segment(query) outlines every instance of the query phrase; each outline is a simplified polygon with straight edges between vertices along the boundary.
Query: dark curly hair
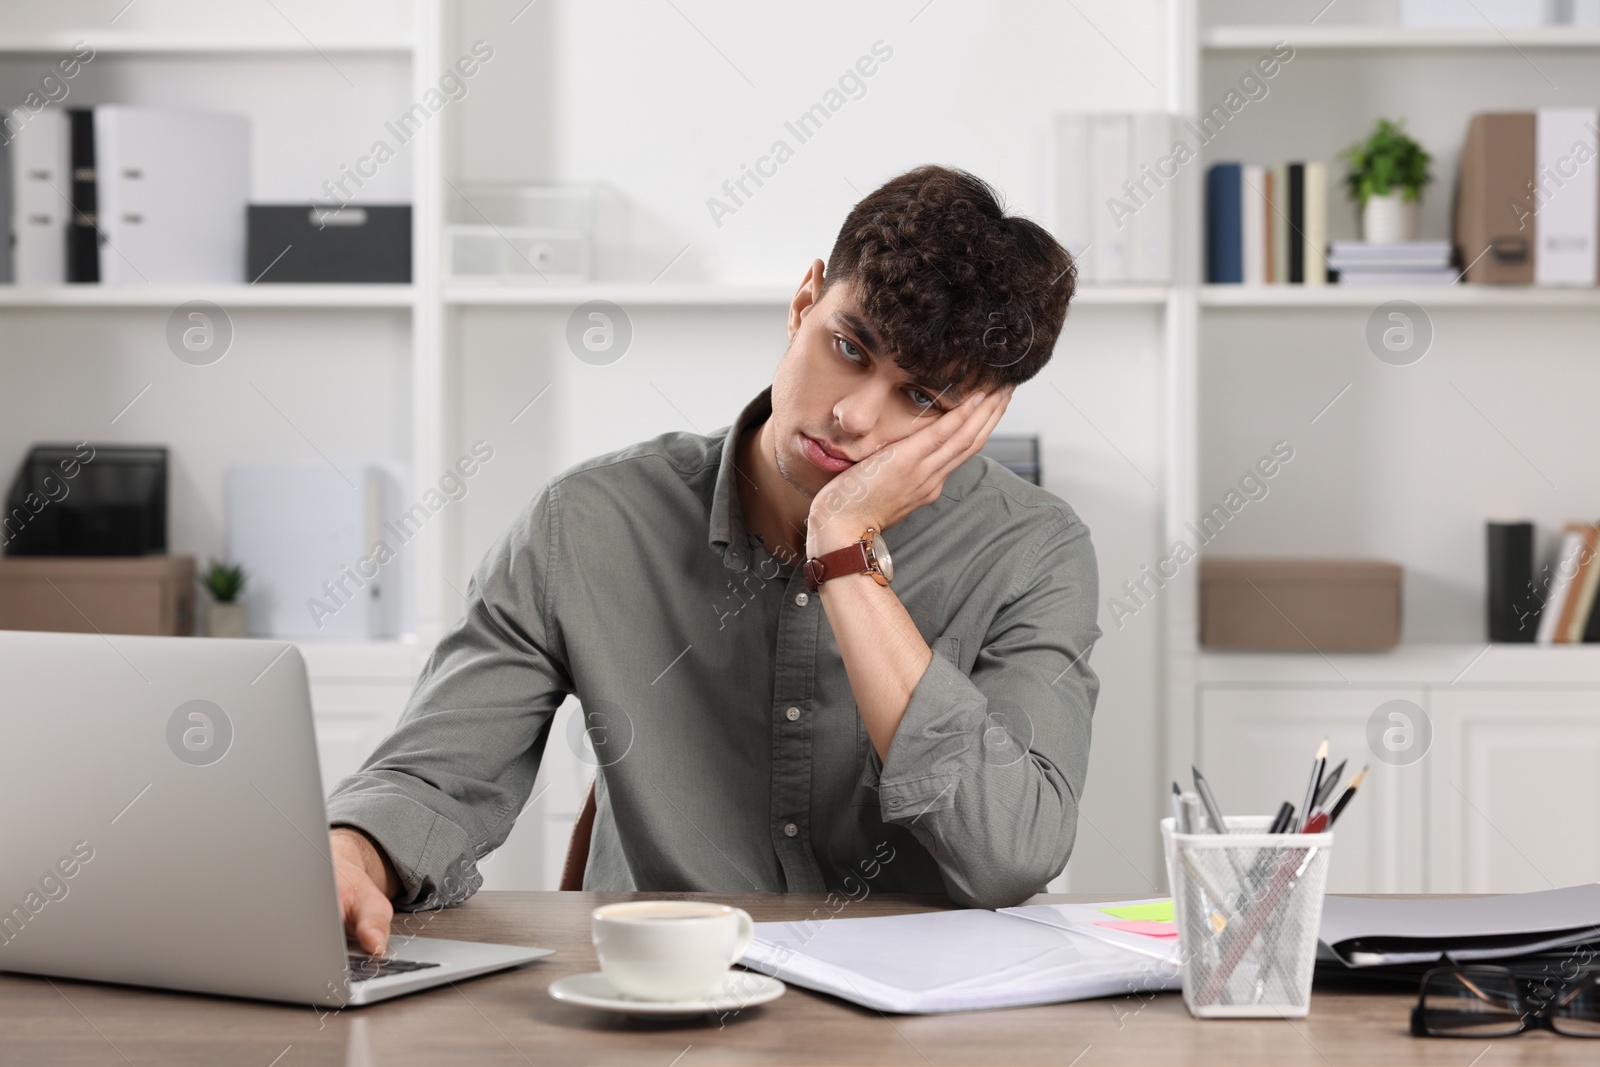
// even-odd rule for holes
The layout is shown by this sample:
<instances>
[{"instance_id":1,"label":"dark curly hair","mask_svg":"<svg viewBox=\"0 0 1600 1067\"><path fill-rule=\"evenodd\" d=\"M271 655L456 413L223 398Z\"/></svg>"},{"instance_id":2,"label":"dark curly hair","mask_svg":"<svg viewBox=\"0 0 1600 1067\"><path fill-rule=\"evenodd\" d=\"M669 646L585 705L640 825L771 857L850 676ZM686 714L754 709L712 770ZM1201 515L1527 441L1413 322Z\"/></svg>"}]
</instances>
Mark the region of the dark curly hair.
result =
<instances>
[{"instance_id":1,"label":"dark curly hair","mask_svg":"<svg viewBox=\"0 0 1600 1067\"><path fill-rule=\"evenodd\" d=\"M1051 356L1076 284L1076 267L1070 254L1036 222L1006 212L993 188L976 176L958 169L927 164L892 179L860 201L845 220L827 262L825 287L851 283L867 320L881 332L896 364L929 386L956 392L1026 382L1039 372Z\"/></svg>"}]
</instances>

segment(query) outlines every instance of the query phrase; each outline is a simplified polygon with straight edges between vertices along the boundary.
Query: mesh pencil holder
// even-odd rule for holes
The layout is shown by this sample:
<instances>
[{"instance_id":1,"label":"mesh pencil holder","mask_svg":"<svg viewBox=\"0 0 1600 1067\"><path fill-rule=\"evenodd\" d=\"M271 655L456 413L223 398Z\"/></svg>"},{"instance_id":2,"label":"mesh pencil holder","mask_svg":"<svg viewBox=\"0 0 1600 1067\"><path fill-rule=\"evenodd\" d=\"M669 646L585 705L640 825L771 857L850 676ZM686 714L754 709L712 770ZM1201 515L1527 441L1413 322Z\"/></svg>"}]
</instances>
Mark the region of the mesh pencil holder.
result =
<instances>
[{"instance_id":1,"label":"mesh pencil holder","mask_svg":"<svg viewBox=\"0 0 1600 1067\"><path fill-rule=\"evenodd\" d=\"M1333 834L1268 834L1272 817L1228 817L1229 834L1177 834L1171 817L1162 820L1162 834L1178 926L1184 1001L1194 1017L1304 1017L1308 1012L1320 920Z\"/></svg>"}]
</instances>

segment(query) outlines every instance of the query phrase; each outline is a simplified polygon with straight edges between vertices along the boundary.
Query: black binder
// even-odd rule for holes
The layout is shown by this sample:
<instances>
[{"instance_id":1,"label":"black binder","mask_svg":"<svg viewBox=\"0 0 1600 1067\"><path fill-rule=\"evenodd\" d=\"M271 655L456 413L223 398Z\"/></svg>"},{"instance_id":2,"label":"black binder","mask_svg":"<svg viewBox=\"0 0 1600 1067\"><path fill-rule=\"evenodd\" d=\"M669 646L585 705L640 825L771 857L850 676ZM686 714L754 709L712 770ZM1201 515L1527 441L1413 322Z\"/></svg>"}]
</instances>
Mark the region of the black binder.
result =
<instances>
[{"instance_id":1,"label":"black binder","mask_svg":"<svg viewBox=\"0 0 1600 1067\"><path fill-rule=\"evenodd\" d=\"M72 212L67 232L66 281L70 283L96 283L100 281L94 119L93 109L69 109L71 178L70 189Z\"/></svg>"}]
</instances>

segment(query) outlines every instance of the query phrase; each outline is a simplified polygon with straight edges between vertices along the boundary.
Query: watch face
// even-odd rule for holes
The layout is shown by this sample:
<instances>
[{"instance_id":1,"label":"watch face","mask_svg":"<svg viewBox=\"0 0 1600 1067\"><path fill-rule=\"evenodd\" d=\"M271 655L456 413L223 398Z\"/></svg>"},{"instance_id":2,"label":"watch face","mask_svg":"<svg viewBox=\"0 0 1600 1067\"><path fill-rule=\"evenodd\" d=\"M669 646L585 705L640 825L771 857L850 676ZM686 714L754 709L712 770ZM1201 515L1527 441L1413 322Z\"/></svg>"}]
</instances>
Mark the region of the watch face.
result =
<instances>
[{"instance_id":1,"label":"watch face","mask_svg":"<svg viewBox=\"0 0 1600 1067\"><path fill-rule=\"evenodd\" d=\"M880 572L885 579L892 582L894 573L894 566L890 551L881 533L874 535L872 543L872 554Z\"/></svg>"}]
</instances>

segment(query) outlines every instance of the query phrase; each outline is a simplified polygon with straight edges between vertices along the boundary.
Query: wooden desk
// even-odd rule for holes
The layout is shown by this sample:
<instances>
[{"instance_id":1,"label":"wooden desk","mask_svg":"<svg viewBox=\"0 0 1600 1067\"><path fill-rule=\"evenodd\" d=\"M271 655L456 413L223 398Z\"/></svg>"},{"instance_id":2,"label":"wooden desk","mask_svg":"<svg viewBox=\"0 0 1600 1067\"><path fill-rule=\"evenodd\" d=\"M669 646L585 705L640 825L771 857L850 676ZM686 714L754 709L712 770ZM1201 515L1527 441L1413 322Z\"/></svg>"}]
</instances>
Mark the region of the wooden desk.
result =
<instances>
[{"instance_id":1,"label":"wooden desk","mask_svg":"<svg viewBox=\"0 0 1600 1067\"><path fill-rule=\"evenodd\" d=\"M864 1065L1029 1064L1088 1067L1106 1064L1345 1065L1429 1064L1492 1067L1528 1063L1596 1064L1597 1044L1538 1032L1496 1041L1413 1039L1406 1033L1412 995L1317 992L1309 1019L1194 1021L1176 994L1070 1003L1008 1010L928 1016L887 1016L793 986L777 1001L719 1024L715 1018L664 1024L629 1020L555 1002L546 993L552 979L598 968L590 941L589 910L602 903L638 897L719 900L746 908L758 922L801 918L821 903L816 895L526 893L482 892L460 908L413 917L425 935L551 947L557 955L521 969L326 1016L313 1009L0 974L0 1065L203 1065L387 1067L410 1064L612 1064L677 1067L711 1064L860 1064ZM841 911L841 917L933 910L946 905L929 898L874 895ZM1082 896L1040 896L1035 902L1091 900Z\"/></svg>"}]
</instances>

